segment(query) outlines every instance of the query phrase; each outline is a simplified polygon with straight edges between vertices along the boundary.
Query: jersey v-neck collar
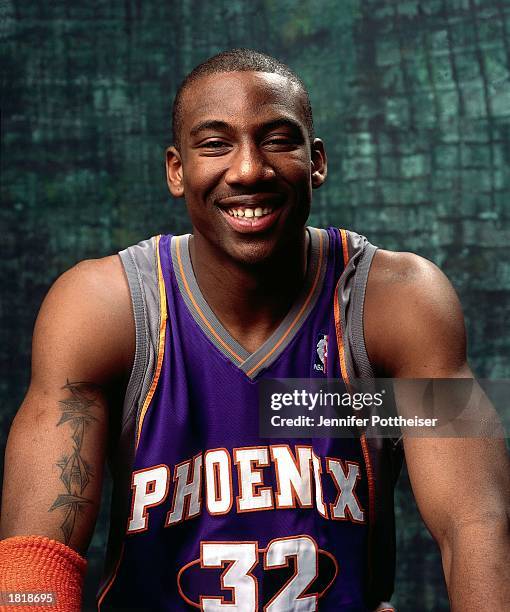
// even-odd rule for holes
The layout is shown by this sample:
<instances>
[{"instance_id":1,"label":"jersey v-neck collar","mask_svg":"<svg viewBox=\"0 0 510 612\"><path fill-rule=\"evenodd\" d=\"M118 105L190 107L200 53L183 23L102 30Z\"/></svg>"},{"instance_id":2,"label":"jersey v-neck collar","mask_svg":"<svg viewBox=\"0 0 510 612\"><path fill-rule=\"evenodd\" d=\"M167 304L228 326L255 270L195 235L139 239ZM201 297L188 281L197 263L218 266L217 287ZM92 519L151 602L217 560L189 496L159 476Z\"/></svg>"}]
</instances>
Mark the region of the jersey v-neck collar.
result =
<instances>
[{"instance_id":1,"label":"jersey v-neck collar","mask_svg":"<svg viewBox=\"0 0 510 612\"><path fill-rule=\"evenodd\" d=\"M295 336L314 307L321 292L328 260L329 238L326 230L307 227L310 238L310 250L306 276L302 289L292 307L277 328L255 352L250 353L232 337L216 316L206 301L197 282L192 266L189 248L190 234L172 237L170 245L172 264L182 298L195 321L215 347L252 380L263 370L267 368L279 357Z\"/></svg>"}]
</instances>

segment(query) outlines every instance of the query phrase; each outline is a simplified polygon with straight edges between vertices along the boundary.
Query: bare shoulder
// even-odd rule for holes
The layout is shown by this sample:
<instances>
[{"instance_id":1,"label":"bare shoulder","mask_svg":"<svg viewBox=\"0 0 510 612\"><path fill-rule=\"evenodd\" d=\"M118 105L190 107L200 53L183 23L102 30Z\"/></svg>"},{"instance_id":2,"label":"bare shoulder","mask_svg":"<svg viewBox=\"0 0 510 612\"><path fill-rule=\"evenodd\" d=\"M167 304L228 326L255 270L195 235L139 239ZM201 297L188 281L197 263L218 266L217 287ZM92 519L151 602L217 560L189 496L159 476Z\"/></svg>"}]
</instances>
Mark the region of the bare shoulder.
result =
<instances>
[{"instance_id":1,"label":"bare shoulder","mask_svg":"<svg viewBox=\"0 0 510 612\"><path fill-rule=\"evenodd\" d=\"M463 314L458 297L446 275L433 263L413 253L378 250L375 255L368 278L364 315L365 337L369 356L381 374L392 376L445 376L461 370L465 364L465 334Z\"/></svg>"},{"instance_id":2,"label":"bare shoulder","mask_svg":"<svg viewBox=\"0 0 510 612\"><path fill-rule=\"evenodd\" d=\"M50 291L49 296L53 291L71 287L74 284L79 284L86 283L89 289L95 288L97 295L103 292L107 294L110 287L114 290L122 291L126 283L122 264L119 255L113 255L102 258L83 260L76 264L57 278Z\"/></svg>"},{"instance_id":3,"label":"bare shoulder","mask_svg":"<svg viewBox=\"0 0 510 612\"><path fill-rule=\"evenodd\" d=\"M448 298L453 290L450 282L444 273L432 262L416 254L409 252L398 252L380 249L376 251L370 271L369 280L371 290L386 294L388 289L405 292L411 289L416 298L431 296L436 300L438 296Z\"/></svg>"},{"instance_id":4,"label":"bare shoulder","mask_svg":"<svg viewBox=\"0 0 510 612\"><path fill-rule=\"evenodd\" d=\"M55 370L75 370L82 380L92 380L100 384L106 383L109 379L122 376L122 372L129 369L134 355L134 326L129 288L119 256L115 255L99 259L82 261L59 277L49 291L41 307L34 331L33 352L33 377L51 376Z\"/></svg>"}]
</instances>

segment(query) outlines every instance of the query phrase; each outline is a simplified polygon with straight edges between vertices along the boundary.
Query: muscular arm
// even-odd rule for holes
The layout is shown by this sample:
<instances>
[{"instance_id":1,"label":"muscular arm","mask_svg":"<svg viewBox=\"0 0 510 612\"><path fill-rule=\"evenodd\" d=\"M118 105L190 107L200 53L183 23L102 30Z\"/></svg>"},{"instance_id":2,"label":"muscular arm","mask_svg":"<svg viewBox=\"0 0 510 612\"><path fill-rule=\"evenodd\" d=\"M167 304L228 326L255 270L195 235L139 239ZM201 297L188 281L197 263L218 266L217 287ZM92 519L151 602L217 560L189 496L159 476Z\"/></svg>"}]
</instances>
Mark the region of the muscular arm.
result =
<instances>
[{"instance_id":1,"label":"muscular arm","mask_svg":"<svg viewBox=\"0 0 510 612\"><path fill-rule=\"evenodd\" d=\"M99 506L106 446L108 417L108 402L115 384L122 385L123 376L129 369L134 350L134 334L128 289L118 256L102 260L83 262L62 276L51 289L42 306L34 331L31 382L27 395L11 427L6 452L1 521L1 538L19 535L40 535L61 541L82 553L86 550L92 534Z\"/></svg>"},{"instance_id":2,"label":"muscular arm","mask_svg":"<svg viewBox=\"0 0 510 612\"><path fill-rule=\"evenodd\" d=\"M478 610L501 610L510 608L510 593L507 568L510 555L510 464L503 439L448 438L404 438L404 445L409 475L420 513L440 548L452 610L466 612ZM368 352L380 375L403 378L461 378L472 377L466 358L464 322L457 296L445 276L432 264L414 255L381 251L375 257L369 279L366 298L365 331Z\"/></svg>"}]
</instances>

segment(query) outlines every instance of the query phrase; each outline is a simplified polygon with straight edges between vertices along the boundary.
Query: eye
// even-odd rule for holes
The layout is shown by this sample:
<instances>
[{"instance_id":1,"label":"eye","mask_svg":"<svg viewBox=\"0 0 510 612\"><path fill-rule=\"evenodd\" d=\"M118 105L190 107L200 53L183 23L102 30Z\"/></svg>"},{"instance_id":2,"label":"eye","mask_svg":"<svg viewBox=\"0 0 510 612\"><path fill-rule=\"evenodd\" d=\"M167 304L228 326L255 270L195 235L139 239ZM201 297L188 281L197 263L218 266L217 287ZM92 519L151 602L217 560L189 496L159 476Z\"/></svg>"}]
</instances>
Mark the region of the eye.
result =
<instances>
[{"instance_id":1,"label":"eye","mask_svg":"<svg viewBox=\"0 0 510 612\"><path fill-rule=\"evenodd\" d=\"M230 144L221 139L217 138L211 138L198 145L198 147L202 152L203 155L220 155L226 153L231 149Z\"/></svg>"},{"instance_id":2,"label":"eye","mask_svg":"<svg viewBox=\"0 0 510 612\"><path fill-rule=\"evenodd\" d=\"M212 140L214 141L209 141L205 143L201 146L212 148L217 148L225 145L226 144L222 142L224 141L216 140Z\"/></svg>"},{"instance_id":3,"label":"eye","mask_svg":"<svg viewBox=\"0 0 510 612\"><path fill-rule=\"evenodd\" d=\"M229 146L226 142L220 139L210 139L212 140L208 140L198 146L201 148L218 149L220 148Z\"/></svg>"},{"instance_id":4,"label":"eye","mask_svg":"<svg viewBox=\"0 0 510 612\"><path fill-rule=\"evenodd\" d=\"M267 144L287 144L291 141L290 140L289 138L281 137L274 137L265 142L269 143Z\"/></svg>"},{"instance_id":5,"label":"eye","mask_svg":"<svg viewBox=\"0 0 510 612\"><path fill-rule=\"evenodd\" d=\"M267 138L263 143L264 147L268 148L271 150L283 150L285 151L294 148L296 145L296 141L292 137L283 135L275 135Z\"/></svg>"},{"instance_id":6,"label":"eye","mask_svg":"<svg viewBox=\"0 0 510 612\"><path fill-rule=\"evenodd\" d=\"M219 138L211 138L197 145L201 155L206 156L214 156L223 155L229 152L232 146L227 142Z\"/></svg>"}]
</instances>

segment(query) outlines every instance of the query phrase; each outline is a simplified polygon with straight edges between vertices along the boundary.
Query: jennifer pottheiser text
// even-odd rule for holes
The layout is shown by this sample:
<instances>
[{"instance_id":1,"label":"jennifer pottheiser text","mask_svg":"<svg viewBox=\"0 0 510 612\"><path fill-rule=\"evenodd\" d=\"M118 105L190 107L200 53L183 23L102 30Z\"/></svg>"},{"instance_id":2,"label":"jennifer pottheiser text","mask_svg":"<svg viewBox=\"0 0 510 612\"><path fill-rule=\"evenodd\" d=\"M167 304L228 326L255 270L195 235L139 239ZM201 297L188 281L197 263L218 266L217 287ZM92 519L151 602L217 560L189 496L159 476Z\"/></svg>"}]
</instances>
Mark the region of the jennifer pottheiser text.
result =
<instances>
[{"instance_id":1,"label":"jennifer pottheiser text","mask_svg":"<svg viewBox=\"0 0 510 612\"><path fill-rule=\"evenodd\" d=\"M438 418L421 418L417 416L407 418L402 416L382 417L377 415L373 415L368 418L362 418L352 415L342 418L328 418L321 416L318 419L313 417L301 415L296 417L288 418L277 415L271 416L271 425L275 427L368 427L369 425L383 427L432 427L436 426L438 422Z\"/></svg>"}]
</instances>

